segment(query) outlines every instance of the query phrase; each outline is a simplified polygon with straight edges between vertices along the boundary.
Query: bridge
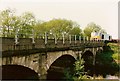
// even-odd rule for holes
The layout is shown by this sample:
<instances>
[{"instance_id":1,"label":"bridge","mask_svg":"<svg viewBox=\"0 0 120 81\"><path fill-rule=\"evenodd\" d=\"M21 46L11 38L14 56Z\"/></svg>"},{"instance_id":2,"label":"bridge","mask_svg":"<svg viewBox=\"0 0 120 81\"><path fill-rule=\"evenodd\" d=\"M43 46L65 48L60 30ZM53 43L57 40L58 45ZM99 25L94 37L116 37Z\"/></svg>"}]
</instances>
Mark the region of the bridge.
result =
<instances>
[{"instance_id":1,"label":"bridge","mask_svg":"<svg viewBox=\"0 0 120 81\"><path fill-rule=\"evenodd\" d=\"M0 64L2 67L3 75L3 79L7 78L8 79L18 79L20 78L13 77L11 76L15 74L13 72L11 73L12 70L19 72L15 75L19 75L20 74L24 79L24 75L23 77L22 74L27 76L27 73L25 73L29 70L36 76L40 79L45 79L50 78L52 74L50 72L54 71L63 73L64 69L68 67L72 66L75 61L75 60L83 58L84 58L86 62L86 58L91 58L92 56L92 62L93 66L95 63L95 59L96 55L98 52L102 52L103 48L104 44L105 45L104 41L100 40L95 40L97 41L91 40L75 40L55 39L51 39L33 38L35 39L29 38L20 38L17 40L13 38L1 37L0 40L0 44L2 47L0 50L2 54L2 55L0 58ZM9 73L10 77L8 75ZM30 78L29 76L28 79ZM54 74L53 76L55 76Z\"/></svg>"}]
</instances>

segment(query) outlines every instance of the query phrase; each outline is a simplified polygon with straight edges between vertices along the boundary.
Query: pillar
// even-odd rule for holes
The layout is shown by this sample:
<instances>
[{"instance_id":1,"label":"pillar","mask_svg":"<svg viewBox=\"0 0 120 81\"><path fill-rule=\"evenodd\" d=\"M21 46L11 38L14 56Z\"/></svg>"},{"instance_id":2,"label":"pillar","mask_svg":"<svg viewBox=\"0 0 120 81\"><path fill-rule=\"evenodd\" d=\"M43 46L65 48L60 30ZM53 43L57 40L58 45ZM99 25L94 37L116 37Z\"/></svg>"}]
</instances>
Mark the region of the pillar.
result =
<instances>
[{"instance_id":1,"label":"pillar","mask_svg":"<svg viewBox=\"0 0 120 81\"><path fill-rule=\"evenodd\" d=\"M95 60L96 56L96 52L94 46L93 49L93 66L94 72L93 77L95 80L95 62L96 58Z\"/></svg>"},{"instance_id":2,"label":"pillar","mask_svg":"<svg viewBox=\"0 0 120 81\"><path fill-rule=\"evenodd\" d=\"M41 53L39 56L39 71L40 75L39 76L40 78L38 79L45 79L43 80L47 79L47 69L46 64L47 66L47 53Z\"/></svg>"}]
</instances>

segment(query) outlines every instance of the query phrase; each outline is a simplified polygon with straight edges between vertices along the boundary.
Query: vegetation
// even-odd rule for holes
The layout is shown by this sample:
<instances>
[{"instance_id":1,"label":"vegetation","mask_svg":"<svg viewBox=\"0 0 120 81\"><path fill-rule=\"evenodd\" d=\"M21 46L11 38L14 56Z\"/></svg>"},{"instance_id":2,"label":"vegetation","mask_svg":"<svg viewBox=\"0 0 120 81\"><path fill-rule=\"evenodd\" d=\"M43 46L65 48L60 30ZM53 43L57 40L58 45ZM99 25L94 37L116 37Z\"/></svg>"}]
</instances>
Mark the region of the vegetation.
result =
<instances>
[{"instance_id":1,"label":"vegetation","mask_svg":"<svg viewBox=\"0 0 120 81\"><path fill-rule=\"evenodd\" d=\"M104 30L98 25L96 25L96 24L92 22L93 23L89 23L85 28L84 31L84 35L88 37L89 39L91 36L91 32L95 31L99 32L97 31L105 32L105 30Z\"/></svg>"},{"instance_id":2,"label":"vegetation","mask_svg":"<svg viewBox=\"0 0 120 81\"><path fill-rule=\"evenodd\" d=\"M103 52L99 51L97 53L96 57L95 70L96 78L98 78L102 79L106 77L106 75L119 75L118 70L119 72L119 66L117 62L118 62L118 57L119 59L118 52L119 52L118 48L118 44L112 43L108 43L106 47L105 45ZM92 76L89 76L89 74L85 72L84 67L85 69L84 65L84 61L82 58L81 60L77 60L74 65L74 70L72 73L70 69L68 69L65 71L65 75L66 77L64 78L69 80L67 81L80 81L80 80L82 81L84 79L92 79Z\"/></svg>"},{"instance_id":3,"label":"vegetation","mask_svg":"<svg viewBox=\"0 0 120 81\"><path fill-rule=\"evenodd\" d=\"M62 37L63 33L67 38L70 35L77 35L77 37L80 36L86 36L90 38L91 34L91 32L95 31L99 31L99 30L105 33L106 33L100 26L94 23L93 22L88 24L84 30L83 29L84 33L80 28L80 26L78 23L71 20L63 19L54 19L47 21L41 21L36 19L33 13L29 12L25 12L21 15L19 16L15 15L15 11L10 9L5 9L7 10L0 11L0 36L5 37L15 37L15 33L16 34L21 38L28 38L33 36L37 38L39 37L43 37L45 33L46 32L48 36L55 37L55 35L58 39ZM99 75L99 74L101 75L114 74L118 71L118 64L115 63L118 62L118 45L111 43L109 43L107 47L105 47L103 52L99 54L99 51L96 57L96 70L97 70L96 74ZM88 75L85 74L84 69L84 63L83 59L76 61L74 66L75 66L73 73L71 73L69 67L67 70L66 68L65 74L67 79L76 80L87 79Z\"/></svg>"},{"instance_id":4,"label":"vegetation","mask_svg":"<svg viewBox=\"0 0 120 81\"><path fill-rule=\"evenodd\" d=\"M68 34L75 35L80 35L81 31L80 26L76 23L70 20L62 19L53 19L51 20L46 22L40 23L42 24L38 23L37 22L36 26L34 26L34 30L36 31L36 36L42 34L44 34L46 31L49 36L52 35L52 38L55 34L59 39L62 35L63 34L65 34L65 36L70 35Z\"/></svg>"},{"instance_id":5,"label":"vegetation","mask_svg":"<svg viewBox=\"0 0 120 81\"><path fill-rule=\"evenodd\" d=\"M74 67L74 71L72 73L71 70L69 68L65 70L65 79L67 79L68 81L72 80L70 81L83 81L81 80L90 78L87 74L86 76L86 72L84 70L84 60L83 59L75 61Z\"/></svg>"},{"instance_id":6,"label":"vegetation","mask_svg":"<svg viewBox=\"0 0 120 81\"><path fill-rule=\"evenodd\" d=\"M52 35L53 38L55 34L57 38L61 37L64 34L66 36L70 34L73 35L80 35L81 33L80 25L77 24L77 23L70 20L62 19L53 19L49 21L44 22L42 21L36 20L35 15L34 17L33 13L29 12L25 12L20 16L16 16L14 11L10 9L7 9L0 12L0 19L1 17L0 23L1 21L0 25L1 27L0 29L2 38L3 37L14 37L16 33L17 34L18 34L20 38L27 37L25 38L33 36L36 37L44 36L45 31L47 34L48 35Z\"/></svg>"},{"instance_id":7,"label":"vegetation","mask_svg":"<svg viewBox=\"0 0 120 81\"><path fill-rule=\"evenodd\" d=\"M118 64L119 57L120 59L119 51L119 47L118 43L108 43L109 47L110 45L111 50L113 50L114 54L113 52L112 57Z\"/></svg>"},{"instance_id":8,"label":"vegetation","mask_svg":"<svg viewBox=\"0 0 120 81\"><path fill-rule=\"evenodd\" d=\"M97 54L96 59L96 70L97 70L96 74L99 75L103 75L103 77L104 77L109 74L114 75L116 75L119 69L119 65L118 65L116 60L118 60L118 45L117 45L113 43L108 43L106 47L104 47L104 49L102 53Z\"/></svg>"},{"instance_id":9,"label":"vegetation","mask_svg":"<svg viewBox=\"0 0 120 81\"><path fill-rule=\"evenodd\" d=\"M28 35L32 33L32 29L35 24L35 18L33 14L29 12L26 12L21 15L23 16L16 16L14 11L10 9L6 9L6 10L1 11L0 15L1 21L0 19L1 24L0 22L1 30L0 29L1 33L2 31L1 36L6 37L14 37L17 32L18 32L20 37L28 37Z\"/></svg>"},{"instance_id":10,"label":"vegetation","mask_svg":"<svg viewBox=\"0 0 120 81\"><path fill-rule=\"evenodd\" d=\"M88 78L88 74L87 76L86 73L84 70L84 63L85 63L83 59L76 61L75 64L75 73L73 79L74 77L74 81L75 80L87 79Z\"/></svg>"},{"instance_id":11,"label":"vegetation","mask_svg":"<svg viewBox=\"0 0 120 81\"><path fill-rule=\"evenodd\" d=\"M43 37L45 33L46 32L48 36L60 38L64 33L65 37L68 37L70 35L76 35L78 40L79 37L77 36L82 36L80 37L86 36L90 38L91 32L95 30L95 31L102 30L103 32L103 29L99 26L94 23L89 23L85 29L83 30L84 32L84 34L80 28L80 25L78 23L71 20L63 19L53 19L48 21L44 21L38 20L36 19L33 13L29 12L25 12L21 15L19 16L15 15L15 11L11 9L5 9L7 10L0 11L0 20L1 18L0 23L0 36L5 37L15 37L15 34L19 36L17 37L23 38L34 37L38 38L39 37Z\"/></svg>"}]
</instances>

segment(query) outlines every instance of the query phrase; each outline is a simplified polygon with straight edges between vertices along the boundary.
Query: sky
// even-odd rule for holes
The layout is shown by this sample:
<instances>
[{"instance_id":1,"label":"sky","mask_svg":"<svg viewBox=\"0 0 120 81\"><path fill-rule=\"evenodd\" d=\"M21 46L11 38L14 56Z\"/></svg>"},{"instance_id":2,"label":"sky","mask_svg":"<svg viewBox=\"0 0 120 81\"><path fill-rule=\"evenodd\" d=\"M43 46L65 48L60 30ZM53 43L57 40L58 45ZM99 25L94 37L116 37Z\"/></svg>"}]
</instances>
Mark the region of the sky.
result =
<instances>
[{"instance_id":1,"label":"sky","mask_svg":"<svg viewBox=\"0 0 120 81\"><path fill-rule=\"evenodd\" d=\"M3 10L8 8L13 9L15 10L17 15L21 15L24 11L25 12L29 11L33 13L37 19L44 21L48 21L54 18L59 18L63 19L63 18L77 22L80 26L81 29L84 29L89 23L94 22L96 24L101 26L102 28L103 29L115 39L118 38L118 1L120 0L0 0L0 10Z\"/></svg>"}]
</instances>

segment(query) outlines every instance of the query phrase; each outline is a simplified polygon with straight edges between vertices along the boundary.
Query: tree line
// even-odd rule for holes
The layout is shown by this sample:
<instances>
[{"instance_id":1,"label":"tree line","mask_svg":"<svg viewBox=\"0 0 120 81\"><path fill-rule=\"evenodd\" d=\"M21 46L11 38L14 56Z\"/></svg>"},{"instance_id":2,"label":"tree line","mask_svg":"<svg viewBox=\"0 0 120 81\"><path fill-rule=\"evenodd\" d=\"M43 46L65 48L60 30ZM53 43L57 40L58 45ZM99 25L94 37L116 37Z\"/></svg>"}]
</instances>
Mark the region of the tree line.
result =
<instances>
[{"instance_id":1,"label":"tree line","mask_svg":"<svg viewBox=\"0 0 120 81\"><path fill-rule=\"evenodd\" d=\"M93 22L88 24L85 28L86 29L82 30L80 25L76 22L71 20L63 19L57 18L59 19L54 19L47 21L38 20L36 19L34 14L30 12L25 12L19 16L15 15L15 11L11 9L5 9L7 10L0 11L0 36L3 37L15 37L15 33L16 34L20 37L18 38L28 38L34 35L35 38L44 36L44 33L47 32L47 35L56 35L57 38L58 36L58 38L62 36L62 34L65 34L65 36L70 35L74 35L81 36L81 37L85 36L90 38L91 32L95 31L99 31L100 30L104 31L100 26L94 23Z\"/></svg>"}]
</instances>

